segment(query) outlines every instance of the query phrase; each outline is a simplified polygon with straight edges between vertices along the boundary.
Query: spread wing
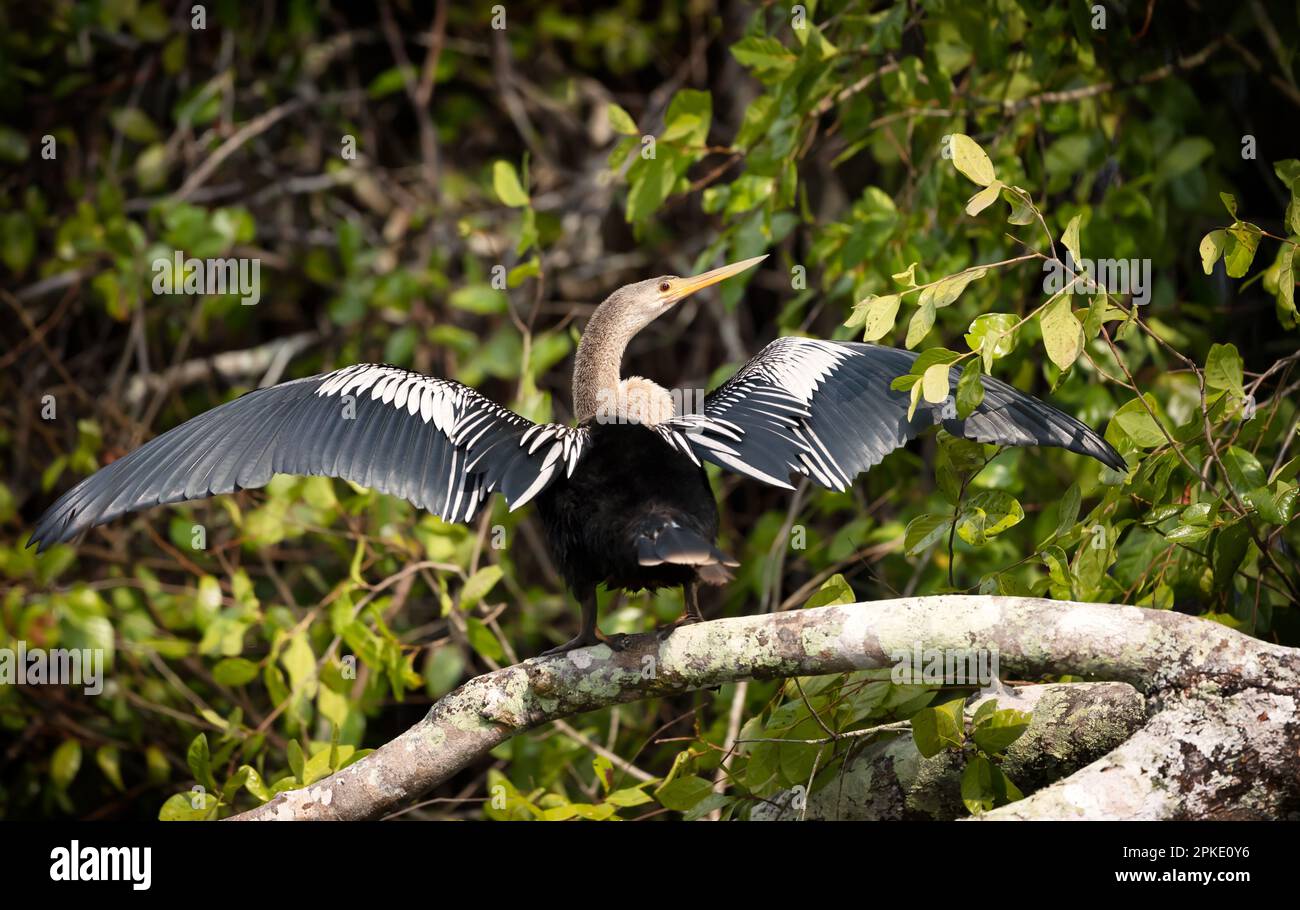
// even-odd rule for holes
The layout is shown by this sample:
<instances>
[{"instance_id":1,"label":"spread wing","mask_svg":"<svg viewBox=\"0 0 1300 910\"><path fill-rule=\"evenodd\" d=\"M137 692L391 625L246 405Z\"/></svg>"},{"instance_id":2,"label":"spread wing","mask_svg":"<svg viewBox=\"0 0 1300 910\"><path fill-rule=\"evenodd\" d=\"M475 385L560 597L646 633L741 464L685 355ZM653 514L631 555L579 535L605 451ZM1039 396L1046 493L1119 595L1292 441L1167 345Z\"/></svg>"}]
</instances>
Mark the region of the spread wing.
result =
<instances>
[{"instance_id":1,"label":"spread wing","mask_svg":"<svg viewBox=\"0 0 1300 910\"><path fill-rule=\"evenodd\" d=\"M552 424L537 425L461 384L389 366L364 364L253 391L184 422L88 477L57 500L38 521L29 543L45 548L124 513L163 504L263 486L276 474L337 477L398 496L447 520L469 522L491 492L501 492L514 510L529 501L562 472L573 473L588 435L585 429Z\"/></svg>"},{"instance_id":2,"label":"spread wing","mask_svg":"<svg viewBox=\"0 0 1300 910\"><path fill-rule=\"evenodd\" d=\"M937 422L952 434L985 443L1056 446L1095 458L1110 467L1124 471L1126 462L1101 436L1077 419L993 377L983 376L984 400L966 420L944 416L943 406L920 402L912 419L908 419L909 393L890 389L891 380L909 371L917 353L868 344L785 337L775 340L705 399L703 414L677 416L662 430L676 436L679 449L689 447L698 457L775 486L790 488L791 475L808 476L827 489L846 490L856 475L879 463L885 456ZM957 376L950 377L954 396Z\"/></svg>"}]
</instances>

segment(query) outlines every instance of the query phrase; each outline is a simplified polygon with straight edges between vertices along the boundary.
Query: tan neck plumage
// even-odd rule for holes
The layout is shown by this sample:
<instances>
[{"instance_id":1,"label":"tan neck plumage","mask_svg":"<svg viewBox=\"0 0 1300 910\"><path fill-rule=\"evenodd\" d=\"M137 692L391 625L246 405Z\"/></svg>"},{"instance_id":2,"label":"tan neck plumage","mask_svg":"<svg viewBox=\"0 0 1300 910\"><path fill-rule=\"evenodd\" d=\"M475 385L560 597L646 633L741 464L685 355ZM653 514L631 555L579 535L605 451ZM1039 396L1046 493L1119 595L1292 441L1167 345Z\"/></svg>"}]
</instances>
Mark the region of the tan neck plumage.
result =
<instances>
[{"instance_id":1,"label":"tan neck plumage","mask_svg":"<svg viewBox=\"0 0 1300 910\"><path fill-rule=\"evenodd\" d=\"M595 417L602 409L607 410L617 393L620 380L621 361L627 345L637 329L627 325L609 305L614 301L607 301L595 311L582 336L576 353L573 380L573 402L576 422L582 423Z\"/></svg>"},{"instance_id":2,"label":"tan neck plumage","mask_svg":"<svg viewBox=\"0 0 1300 910\"><path fill-rule=\"evenodd\" d=\"M612 297L596 309L581 338L576 355L573 379L574 416L578 424L597 418L603 421L633 422L652 425L673 416L674 408L670 393L655 384L639 377L621 380L621 362L628 343L646 322L620 300Z\"/></svg>"}]
</instances>

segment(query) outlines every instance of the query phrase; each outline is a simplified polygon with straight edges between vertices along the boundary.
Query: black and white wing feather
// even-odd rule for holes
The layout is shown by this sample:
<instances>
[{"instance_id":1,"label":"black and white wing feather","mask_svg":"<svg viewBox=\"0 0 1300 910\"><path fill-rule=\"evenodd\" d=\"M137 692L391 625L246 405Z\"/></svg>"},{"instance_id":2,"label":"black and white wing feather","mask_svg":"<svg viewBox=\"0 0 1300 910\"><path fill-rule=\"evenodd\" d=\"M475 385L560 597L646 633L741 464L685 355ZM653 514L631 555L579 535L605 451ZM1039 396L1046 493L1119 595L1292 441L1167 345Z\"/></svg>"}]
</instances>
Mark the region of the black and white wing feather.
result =
<instances>
[{"instance_id":1,"label":"black and white wing feather","mask_svg":"<svg viewBox=\"0 0 1300 910\"><path fill-rule=\"evenodd\" d=\"M43 549L124 513L163 504L264 486L276 474L336 477L398 496L449 521L471 521L490 493L502 492L513 510L527 503L562 472L572 474L587 438L586 430L554 424L537 425L461 384L389 366L363 364L250 392L177 426L83 480L54 503L39 520L30 540Z\"/></svg>"},{"instance_id":2,"label":"black and white wing feather","mask_svg":"<svg viewBox=\"0 0 1300 910\"><path fill-rule=\"evenodd\" d=\"M995 378L983 376L985 396L978 408L965 420L956 419L954 407L920 402L911 420L908 416L910 394L889 388L894 378L909 372L917 353L868 344L785 337L775 340L705 399L703 414L684 414L665 424L661 432L676 436L678 448L690 447L698 457L775 486L791 488L790 476L806 475L828 489L845 490L856 477L927 428L939 423L952 434L985 443L1054 446L1093 457L1114 469L1126 469L1120 454L1087 425ZM955 396L956 375L950 379Z\"/></svg>"}]
</instances>

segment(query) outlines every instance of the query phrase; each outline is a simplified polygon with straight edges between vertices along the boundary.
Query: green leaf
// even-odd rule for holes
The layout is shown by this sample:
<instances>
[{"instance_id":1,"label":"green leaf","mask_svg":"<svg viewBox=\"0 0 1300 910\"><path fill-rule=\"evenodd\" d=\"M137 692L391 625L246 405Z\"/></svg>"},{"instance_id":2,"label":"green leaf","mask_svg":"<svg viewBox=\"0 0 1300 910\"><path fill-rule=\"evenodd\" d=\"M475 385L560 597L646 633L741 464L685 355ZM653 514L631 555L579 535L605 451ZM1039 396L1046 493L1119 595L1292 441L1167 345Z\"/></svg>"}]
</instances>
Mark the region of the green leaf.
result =
<instances>
[{"instance_id":1,"label":"green leaf","mask_svg":"<svg viewBox=\"0 0 1300 910\"><path fill-rule=\"evenodd\" d=\"M218 804L218 798L211 793L196 794L192 792L184 792L173 795L165 802L158 815L159 821L204 821ZM198 806L193 805L197 802Z\"/></svg>"},{"instance_id":2,"label":"green leaf","mask_svg":"<svg viewBox=\"0 0 1300 910\"><path fill-rule=\"evenodd\" d=\"M27 141L23 134L17 130L5 125L0 125L0 161L13 164L19 164L26 160L28 153Z\"/></svg>"},{"instance_id":3,"label":"green leaf","mask_svg":"<svg viewBox=\"0 0 1300 910\"><path fill-rule=\"evenodd\" d=\"M626 788L614 791L604 798L606 802L616 807L625 808L633 807L652 802L653 798L639 788Z\"/></svg>"},{"instance_id":4,"label":"green leaf","mask_svg":"<svg viewBox=\"0 0 1300 910\"><path fill-rule=\"evenodd\" d=\"M218 789L211 768L211 758L206 733L199 733L191 743L187 752L187 764L195 780L202 785L211 793L215 793Z\"/></svg>"},{"instance_id":5,"label":"green leaf","mask_svg":"<svg viewBox=\"0 0 1300 910\"><path fill-rule=\"evenodd\" d=\"M629 222L640 222L652 215L668 197L677 179L677 175L672 166L672 155L667 149L660 149L656 158L648 160L641 159L628 171L629 187L626 217Z\"/></svg>"},{"instance_id":6,"label":"green leaf","mask_svg":"<svg viewBox=\"0 0 1300 910\"><path fill-rule=\"evenodd\" d=\"M926 401L935 404L941 403L948 398L950 390L949 375L950 365L945 363L937 363L927 368L922 379L923 395Z\"/></svg>"},{"instance_id":7,"label":"green leaf","mask_svg":"<svg viewBox=\"0 0 1300 910\"><path fill-rule=\"evenodd\" d=\"M149 191L157 189L165 183L170 163L166 144L159 142L146 147L135 159L134 169L136 178L142 189Z\"/></svg>"},{"instance_id":8,"label":"green leaf","mask_svg":"<svg viewBox=\"0 0 1300 910\"><path fill-rule=\"evenodd\" d=\"M262 802L268 802L274 795L261 776L255 769L248 765L242 765L239 770L241 773L246 772L243 786L249 793Z\"/></svg>"},{"instance_id":9,"label":"green leaf","mask_svg":"<svg viewBox=\"0 0 1300 910\"><path fill-rule=\"evenodd\" d=\"M245 658L238 657L221 659L213 669L213 677L218 683L228 686L243 686L255 679L259 673L260 669L259 665Z\"/></svg>"},{"instance_id":10,"label":"green leaf","mask_svg":"<svg viewBox=\"0 0 1300 910\"><path fill-rule=\"evenodd\" d=\"M1081 216L1076 213L1070 220L1062 236L1062 242L1072 256L1076 269L1082 261L1080 238L1080 224Z\"/></svg>"},{"instance_id":11,"label":"green leaf","mask_svg":"<svg viewBox=\"0 0 1300 910\"><path fill-rule=\"evenodd\" d=\"M682 145L703 146L707 140L707 136L712 117L712 98L710 92L688 89L684 89L677 92L671 100L665 113L665 130L663 139L673 141L679 141Z\"/></svg>"},{"instance_id":12,"label":"green leaf","mask_svg":"<svg viewBox=\"0 0 1300 910\"><path fill-rule=\"evenodd\" d=\"M465 583L461 591L459 604L461 609L467 611L472 609L479 604L503 576L503 571L499 565L485 565L475 572Z\"/></svg>"},{"instance_id":13,"label":"green leaf","mask_svg":"<svg viewBox=\"0 0 1300 910\"><path fill-rule=\"evenodd\" d=\"M1008 223L1019 225L1025 225L1033 223L1038 216L1036 209L1028 198L1029 194L1020 187L1009 187L1003 186L1004 197L1011 208L1011 212L1008 217Z\"/></svg>"},{"instance_id":14,"label":"green leaf","mask_svg":"<svg viewBox=\"0 0 1300 910\"><path fill-rule=\"evenodd\" d=\"M938 514L923 514L909 521L904 536L904 550L906 555L911 556L918 555L946 536L952 525L952 517Z\"/></svg>"},{"instance_id":15,"label":"green leaf","mask_svg":"<svg viewBox=\"0 0 1300 910\"><path fill-rule=\"evenodd\" d=\"M989 373L993 361L1010 353L1014 348L1015 342L1013 328L1018 320L1013 314L997 313L979 315L971 324L965 338L970 350L981 353L984 371Z\"/></svg>"},{"instance_id":16,"label":"green leaf","mask_svg":"<svg viewBox=\"0 0 1300 910\"><path fill-rule=\"evenodd\" d=\"M503 160L497 160L493 166L493 186L497 196L505 205L517 208L527 206L529 202L528 194L521 185L517 172L511 163Z\"/></svg>"},{"instance_id":17,"label":"green leaf","mask_svg":"<svg viewBox=\"0 0 1300 910\"><path fill-rule=\"evenodd\" d=\"M454 644L447 644L435 649L426 661L424 673L426 690L431 698L437 699L451 691L460 681L464 674L465 660L460 647Z\"/></svg>"},{"instance_id":18,"label":"green leaf","mask_svg":"<svg viewBox=\"0 0 1300 910\"><path fill-rule=\"evenodd\" d=\"M163 10L160 3L154 2L140 4L137 12L129 18L129 25L133 34L142 41L149 42L158 42L167 37L171 30L171 26L167 15Z\"/></svg>"},{"instance_id":19,"label":"green leaf","mask_svg":"<svg viewBox=\"0 0 1300 910\"><path fill-rule=\"evenodd\" d=\"M982 402L984 397L984 388L982 378L982 366L980 361L972 358L963 369L958 381L956 399L958 418L963 420L970 416L979 406Z\"/></svg>"},{"instance_id":20,"label":"green leaf","mask_svg":"<svg viewBox=\"0 0 1300 910\"><path fill-rule=\"evenodd\" d=\"M331 760L332 747L322 747L305 762L302 773L301 782L304 786L309 786L317 781L322 779L332 773Z\"/></svg>"},{"instance_id":21,"label":"green leaf","mask_svg":"<svg viewBox=\"0 0 1300 910\"><path fill-rule=\"evenodd\" d=\"M914 418L917 406L921 398L922 386L919 382L915 382L910 388L909 407L907 417L910 422Z\"/></svg>"},{"instance_id":22,"label":"green leaf","mask_svg":"<svg viewBox=\"0 0 1300 910\"><path fill-rule=\"evenodd\" d=\"M505 293L486 284L476 284L457 289L450 295L449 302L456 308L483 315L503 313L507 312L507 299Z\"/></svg>"},{"instance_id":23,"label":"green leaf","mask_svg":"<svg viewBox=\"0 0 1300 910\"><path fill-rule=\"evenodd\" d=\"M1213 508L1210 502L1200 502L1189 505L1180 515L1180 520L1183 524L1205 526L1209 525Z\"/></svg>"},{"instance_id":24,"label":"green leaf","mask_svg":"<svg viewBox=\"0 0 1300 910\"><path fill-rule=\"evenodd\" d=\"M155 745L151 745L145 749L145 759L148 779L151 784L159 785L170 779L171 766L166 756L160 748Z\"/></svg>"},{"instance_id":25,"label":"green leaf","mask_svg":"<svg viewBox=\"0 0 1300 910\"><path fill-rule=\"evenodd\" d=\"M1297 247L1300 243L1300 237L1292 236L1287 243L1281 245L1277 259L1277 285L1276 296L1278 305L1282 311L1290 314L1293 320L1297 314L1295 299L1296 278L1294 268L1294 259ZM1300 212L1300 204L1296 208Z\"/></svg>"},{"instance_id":26,"label":"green leaf","mask_svg":"<svg viewBox=\"0 0 1300 910\"><path fill-rule=\"evenodd\" d=\"M1210 535L1211 529L1203 526L1196 526L1182 525L1170 531L1166 536L1169 541L1186 544L1197 542Z\"/></svg>"},{"instance_id":27,"label":"green leaf","mask_svg":"<svg viewBox=\"0 0 1300 910\"><path fill-rule=\"evenodd\" d=\"M1133 399L1121 407L1115 414L1113 420L1128 436L1140 448L1152 448L1165 442L1166 438L1157 423L1138 399Z\"/></svg>"},{"instance_id":28,"label":"green leaf","mask_svg":"<svg viewBox=\"0 0 1300 910\"><path fill-rule=\"evenodd\" d=\"M1237 211L1237 204L1234 196L1228 193L1220 192L1219 194L1220 198L1228 212L1234 221L1238 220Z\"/></svg>"},{"instance_id":29,"label":"green leaf","mask_svg":"<svg viewBox=\"0 0 1300 910\"><path fill-rule=\"evenodd\" d=\"M1024 517L1023 508L1013 496L1001 490L983 491L968 499L964 504L956 525L958 536L968 544L983 545L986 540L1019 523Z\"/></svg>"},{"instance_id":30,"label":"green leaf","mask_svg":"<svg viewBox=\"0 0 1300 910\"><path fill-rule=\"evenodd\" d=\"M1227 274L1231 277L1238 278L1243 277L1249 269L1255 255L1261 235L1260 229L1253 224L1238 222L1227 229L1228 239L1224 252L1224 261Z\"/></svg>"},{"instance_id":31,"label":"green leaf","mask_svg":"<svg viewBox=\"0 0 1300 910\"><path fill-rule=\"evenodd\" d=\"M907 348L911 349L921 342L934 326L936 312L934 304L928 301L917 309L909 325L905 343Z\"/></svg>"},{"instance_id":32,"label":"green leaf","mask_svg":"<svg viewBox=\"0 0 1300 910\"><path fill-rule=\"evenodd\" d=\"M964 476L972 475L982 468L985 462L983 444L949 434L944 430L937 435L938 451L935 465L950 468L954 473Z\"/></svg>"},{"instance_id":33,"label":"green leaf","mask_svg":"<svg viewBox=\"0 0 1300 910\"><path fill-rule=\"evenodd\" d=\"M1068 597L1071 590L1069 564L1068 558L1064 550L1058 546L1048 546L1043 548L1039 555L1048 571L1050 580L1052 584L1062 587Z\"/></svg>"},{"instance_id":34,"label":"green leaf","mask_svg":"<svg viewBox=\"0 0 1300 910\"><path fill-rule=\"evenodd\" d=\"M1275 173L1288 189L1296 190L1300 185L1300 159L1284 159L1274 163L1274 169Z\"/></svg>"},{"instance_id":35,"label":"green leaf","mask_svg":"<svg viewBox=\"0 0 1300 910\"><path fill-rule=\"evenodd\" d=\"M220 794L220 802L228 805L232 803L239 790L245 786L251 768L246 765L227 778L222 787Z\"/></svg>"},{"instance_id":36,"label":"green leaf","mask_svg":"<svg viewBox=\"0 0 1300 910\"><path fill-rule=\"evenodd\" d=\"M613 780L613 766L609 759L602 755L597 755L593 758L592 765L594 774L601 788L602 793L608 794L611 785Z\"/></svg>"},{"instance_id":37,"label":"green leaf","mask_svg":"<svg viewBox=\"0 0 1300 910\"><path fill-rule=\"evenodd\" d=\"M963 802L969 811L974 814L1022 799L1023 795L1002 771L983 754L978 754L971 759L963 773L961 784L961 793Z\"/></svg>"},{"instance_id":38,"label":"green leaf","mask_svg":"<svg viewBox=\"0 0 1300 910\"><path fill-rule=\"evenodd\" d=\"M1215 264L1222 255L1228 241L1228 236L1225 230L1217 229L1206 234L1201 240L1199 248L1204 275L1210 275Z\"/></svg>"},{"instance_id":39,"label":"green leaf","mask_svg":"<svg viewBox=\"0 0 1300 910\"><path fill-rule=\"evenodd\" d=\"M143 144L153 143L159 141L161 135L157 127L149 117L140 108L124 108L114 111L110 116L110 121L115 129L131 140Z\"/></svg>"},{"instance_id":40,"label":"green leaf","mask_svg":"<svg viewBox=\"0 0 1300 910\"><path fill-rule=\"evenodd\" d=\"M1300 498L1300 487L1294 487L1283 481L1278 481L1276 494L1271 493L1267 488L1257 488L1246 495L1245 499L1267 523L1281 526L1289 523L1295 515L1297 502Z\"/></svg>"},{"instance_id":41,"label":"green leaf","mask_svg":"<svg viewBox=\"0 0 1300 910\"><path fill-rule=\"evenodd\" d=\"M1235 445L1221 453L1221 459L1228 474L1230 483L1240 496L1266 483L1266 476L1263 468L1257 457L1249 450Z\"/></svg>"},{"instance_id":42,"label":"green leaf","mask_svg":"<svg viewBox=\"0 0 1300 910\"><path fill-rule=\"evenodd\" d=\"M894 281L907 287L917 287L915 275L916 269L919 263L914 261L909 265L907 269L901 272L895 273L891 276Z\"/></svg>"},{"instance_id":43,"label":"green leaf","mask_svg":"<svg viewBox=\"0 0 1300 910\"><path fill-rule=\"evenodd\" d=\"M114 745L102 745L96 751L96 763L105 777L118 791L125 791L125 786L121 775L120 764L120 750Z\"/></svg>"},{"instance_id":44,"label":"green leaf","mask_svg":"<svg viewBox=\"0 0 1300 910\"><path fill-rule=\"evenodd\" d=\"M919 296L918 304L922 306L930 304L937 308L941 308L949 305L956 301L970 283L983 277L987 274L987 270L983 268L975 268L942 279L926 287Z\"/></svg>"},{"instance_id":45,"label":"green leaf","mask_svg":"<svg viewBox=\"0 0 1300 910\"><path fill-rule=\"evenodd\" d=\"M963 715L964 699L959 698L935 707L924 708L912 717L911 721L914 743L923 757L930 758L949 748L960 748L965 740Z\"/></svg>"},{"instance_id":46,"label":"green leaf","mask_svg":"<svg viewBox=\"0 0 1300 910\"><path fill-rule=\"evenodd\" d=\"M36 238L35 228L31 218L25 213L20 211L12 211L0 215L0 259L11 271L20 276L24 273L35 255Z\"/></svg>"},{"instance_id":47,"label":"green leaf","mask_svg":"<svg viewBox=\"0 0 1300 910\"><path fill-rule=\"evenodd\" d=\"M291 638L280 659L288 676L291 694L303 694L313 698L316 693L317 681L317 658L304 632L299 632Z\"/></svg>"},{"instance_id":48,"label":"green leaf","mask_svg":"<svg viewBox=\"0 0 1300 910\"><path fill-rule=\"evenodd\" d=\"M775 38L764 36L749 36L730 46L731 52L738 62L745 66L761 71L773 71L777 74L783 74L793 69L799 58Z\"/></svg>"},{"instance_id":49,"label":"green leaf","mask_svg":"<svg viewBox=\"0 0 1300 910\"><path fill-rule=\"evenodd\" d=\"M697 776L686 776L675 779L656 790L655 797L664 807L675 811L686 812L712 793L712 783Z\"/></svg>"},{"instance_id":50,"label":"green leaf","mask_svg":"<svg viewBox=\"0 0 1300 910\"><path fill-rule=\"evenodd\" d=\"M568 803L543 810L541 819L545 821L560 821L575 818L580 818L593 821L605 820L613 816L615 810L613 806L607 803L596 805L581 803Z\"/></svg>"},{"instance_id":51,"label":"green leaf","mask_svg":"<svg viewBox=\"0 0 1300 910\"><path fill-rule=\"evenodd\" d=\"M1243 362L1234 344L1211 344L1211 346L1206 362L1205 375L1206 386L1214 389L1230 391L1240 397L1244 395L1243 384Z\"/></svg>"},{"instance_id":52,"label":"green leaf","mask_svg":"<svg viewBox=\"0 0 1300 910\"><path fill-rule=\"evenodd\" d=\"M1163 182L1173 179L1191 171L1198 166L1213 153L1214 147L1210 140L1202 137L1189 137L1179 141L1160 158L1156 173L1157 182Z\"/></svg>"},{"instance_id":53,"label":"green leaf","mask_svg":"<svg viewBox=\"0 0 1300 910\"><path fill-rule=\"evenodd\" d=\"M499 663L504 659L505 654L500 642L490 628L481 620L473 616L467 616L466 621L466 633L469 644L477 653L486 659Z\"/></svg>"},{"instance_id":54,"label":"green leaf","mask_svg":"<svg viewBox=\"0 0 1300 910\"><path fill-rule=\"evenodd\" d=\"M1066 492L1061 502L1057 527L1054 536L1059 537L1066 533L1077 522L1081 504L1081 492L1077 483L1072 483Z\"/></svg>"},{"instance_id":55,"label":"green leaf","mask_svg":"<svg viewBox=\"0 0 1300 910\"><path fill-rule=\"evenodd\" d=\"M804 609L835 605L854 604L857 599L851 587L844 578L842 574L836 573L830 578L826 580L804 605Z\"/></svg>"},{"instance_id":56,"label":"green leaf","mask_svg":"<svg viewBox=\"0 0 1300 910\"><path fill-rule=\"evenodd\" d=\"M1234 576L1244 560L1251 542L1250 534L1245 519L1220 530L1214 542L1212 566L1215 590L1228 590L1232 585Z\"/></svg>"},{"instance_id":57,"label":"green leaf","mask_svg":"<svg viewBox=\"0 0 1300 910\"><path fill-rule=\"evenodd\" d=\"M66 790L71 784L79 772L82 759L82 751L80 742L74 739L65 739L55 750L50 761L50 779L54 786L61 790Z\"/></svg>"},{"instance_id":58,"label":"green leaf","mask_svg":"<svg viewBox=\"0 0 1300 910\"><path fill-rule=\"evenodd\" d=\"M1063 371L1069 369L1082 351L1083 339L1082 326L1072 310L1069 296L1062 296L1047 306L1040 316L1040 327L1048 356L1057 367Z\"/></svg>"},{"instance_id":59,"label":"green leaf","mask_svg":"<svg viewBox=\"0 0 1300 910\"><path fill-rule=\"evenodd\" d=\"M865 322L864 341L876 341L888 335L893 329L900 302L900 298L896 295L889 295L870 300L867 304L865 315Z\"/></svg>"},{"instance_id":60,"label":"green leaf","mask_svg":"<svg viewBox=\"0 0 1300 910\"><path fill-rule=\"evenodd\" d=\"M1027 713L1010 709L995 710L981 718L975 726L972 737L977 747L985 753L992 756L1003 752L1028 729L1031 716Z\"/></svg>"},{"instance_id":61,"label":"green leaf","mask_svg":"<svg viewBox=\"0 0 1300 910\"><path fill-rule=\"evenodd\" d=\"M957 133L951 136L952 161L957 170L978 185L987 187L994 182L996 175L990 158L978 143L965 134Z\"/></svg>"},{"instance_id":62,"label":"green leaf","mask_svg":"<svg viewBox=\"0 0 1300 910\"><path fill-rule=\"evenodd\" d=\"M306 760L301 746L297 740L290 740L286 749L286 759L297 782L302 782L305 775L305 768Z\"/></svg>"},{"instance_id":63,"label":"green leaf","mask_svg":"<svg viewBox=\"0 0 1300 910\"><path fill-rule=\"evenodd\" d=\"M607 113L611 128L616 132L625 135L637 135L639 131L633 118L620 106L612 102L607 105Z\"/></svg>"},{"instance_id":64,"label":"green leaf","mask_svg":"<svg viewBox=\"0 0 1300 910\"><path fill-rule=\"evenodd\" d=\"M416 347L419 337L419 332L415 326L408 325L397 329L388 336L384 348L384 362L388 364L401 365L409 363Z\"/></svg>"},{"instance_id":65,"label":"green leaf","mask_svg":"<svg viewBox=\"0 0 1300 910\"><path fill-rule=\"evenodd\" d=\"M408 80L415 80L418 74L416 69L412 64L401 66L396 66L386 69L369 82L366 90L369 98L380 99L399 91L403 90Z\"/></svg>"},{"instance_id":66,"label":"green leaf","mask_svg":"<svg viewBox=\"0 0 1300 910\"><path fill-rule=\"evenodd\" d=\"M996 201L1003 187L1002 182L994 180L993 182L970 197L965 207L966 214L973 217L977 215Z\"/></svg>"}]
</instances>

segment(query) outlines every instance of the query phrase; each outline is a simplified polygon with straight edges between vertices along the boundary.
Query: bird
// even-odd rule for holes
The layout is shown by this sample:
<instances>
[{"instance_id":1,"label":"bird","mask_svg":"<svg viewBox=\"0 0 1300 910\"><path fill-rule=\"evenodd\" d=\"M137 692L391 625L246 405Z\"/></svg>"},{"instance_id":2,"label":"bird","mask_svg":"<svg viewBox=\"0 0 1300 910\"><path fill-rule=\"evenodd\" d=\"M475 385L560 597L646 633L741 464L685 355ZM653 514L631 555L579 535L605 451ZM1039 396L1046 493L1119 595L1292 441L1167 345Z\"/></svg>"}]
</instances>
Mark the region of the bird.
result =
<instances>
[{"instance_id":1,"label":"bird","mask_svg":"<svg viewBox=\"0 0 1300 910\"><path fill-rule=\"evenodd\" d=\"M718 548L719 511L704 463L789 491L796 479L841 492L892 451L936 424L958 437L999 445L1060 447L1095 459L1119 472L1127 469L1123 457L1088 425L992 376L983 376L984 398L966 418L923 399L913 406L908 392L892 388L893 379L909 372L918 353L869 343L779 336L694 407L647 378L621 375L625 350L636 334L691 295L759 265L759 255L690 277L666 275L621 286L594 310L578 342L572 374L573 423L534 423L459 382L388 365L363 363L246 392L163 433L76 484L39 516L28 543L43 550L130 511L266 485L276 474L338 477L401 498L450 522L472 523L492 494L502 494L510 511L535 503L552 557L581 611L578 635L544 654L558 654L603 643L617 649L627 637L604 636L597 627L597 590L683 588L684 614L663 631L700 621L699 586L725 584L739 563Z\"/></svg>"}]
</instances>

